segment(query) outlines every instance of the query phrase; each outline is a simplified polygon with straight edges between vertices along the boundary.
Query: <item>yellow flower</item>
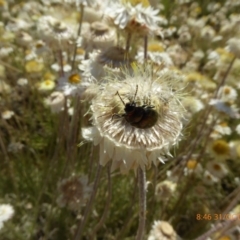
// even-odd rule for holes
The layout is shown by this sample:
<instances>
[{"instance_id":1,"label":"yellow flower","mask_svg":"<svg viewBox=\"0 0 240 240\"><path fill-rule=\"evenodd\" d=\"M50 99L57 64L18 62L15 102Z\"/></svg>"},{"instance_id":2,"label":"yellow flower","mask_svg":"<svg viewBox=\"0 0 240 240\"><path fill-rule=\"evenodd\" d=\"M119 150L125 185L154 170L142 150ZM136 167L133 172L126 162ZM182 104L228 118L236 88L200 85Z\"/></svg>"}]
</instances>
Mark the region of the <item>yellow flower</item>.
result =
<instances>
[{"instance_id":1,"label":"yellow flower","mask_svg":"<svg viewBox=\"0 0 240 240\"><path fill-rule=\"evenodd\" d=\"M41 72L44 68L44 63L42 61L30 60L32 61L28 61L25 65L25 69L27 73L37 73Z\"/></svg>"}]
</instances>

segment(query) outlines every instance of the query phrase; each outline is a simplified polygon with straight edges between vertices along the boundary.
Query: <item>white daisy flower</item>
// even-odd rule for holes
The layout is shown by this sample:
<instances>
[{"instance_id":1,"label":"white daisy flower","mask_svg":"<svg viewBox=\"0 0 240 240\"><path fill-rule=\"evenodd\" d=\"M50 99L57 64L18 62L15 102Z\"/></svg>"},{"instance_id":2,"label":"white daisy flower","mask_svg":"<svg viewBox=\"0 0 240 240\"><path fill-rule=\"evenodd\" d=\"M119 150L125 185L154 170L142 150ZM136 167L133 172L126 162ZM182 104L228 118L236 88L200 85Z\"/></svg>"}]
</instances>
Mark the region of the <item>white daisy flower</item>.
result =
<instances>
[{"instance_id":1,"label":"white daisy flower","mask_svg":"<svg viewBox=\"0 0 240 240\"><path fill-rule=\"evenodd\" d=\"M236 100L238 96L237 92L233 87L225 85L225 86L220 87L219 92L218 90L218 95L220 99L221 100L225 102L231 102Z\"/></svg>"},{"instance_id":2,"label":"white daisy flower","mask_svg":"<svg viewBox=\"0 0 240 240\"><path fill-rule=\"evenodd\" d=\"M228 142L222 139L218 139L216 140L215 140L208 146L208 150L212 157L217 160L225 160L229 158L230 156L230 147Z\"/></svg>"},{"instance_id":3,"label":"white daisy flower","mask_svg":"<svg viewBox=\"0 0 240 240\"><path fill-rule=\"evenodd\" d=\"M232 53L238 58L240 58L240 39L238 38L232 38L230 39L229 39L227 43L228 45L227 44L227 49Z\"/></svg>"},{"instance_id":4,"label":"white daisy flower","mask_svg":"<svg viewBox=\"0 0 240 240\"><path fill-rule=\"evenodd\" d=\"M73 73L68 73L58 79L57 89L58 91L62 91L66 96L73 95L71 96L77 95L81 95L91 83L90 78L85 78L80 75L81 74Z\"/></svg>"},{"instance_id":5,"label":"white daisy flower","mask_svg":"<svg viewBox=\"0 0 240 240\"><path fill-rule=\"evenodd\" d=\"M0 222L4 222L10 219L10 217L11 219L14 213L14 210L12 206L9 204L0 204Z\"/></svg>"},{"instance_id":6,"label":"white daisy flower","mask_svg":"<svg viewBox=\"0 0 240 240\"><path fill-rule=\"evenodd\" d=\"M24 86L28 85L28 79L24 78L20 78L17 80L17 84L20 86Z\"/></svg>"},{"instance_id":7,"label":"white daisy flower","mask_svg":"<svg viewBox=\"0 0 240 240\"><path fill-rule=\"evenodd\" d=\"M56 91L52 93L51 94L48 98L47 97L44 101L45 105L50 107L52 113L57 113L63 110L64 106L65 98L64 94L62 92L58 92Z\"/></svg>"},{"instance_id":8,"label":"white daisy flower","mask_svg":"<svg viewBox=\"0 0 240 240\"><path fill-rule=\"evenodd\" d=\"M15 113L13 111L7 110L5 112L4 110L1 114L1 117L6 120L11 119L9 118L13 118L11 117L15 115Z\"/></svg>"},{"instance_id":9,"label":"white daisy flower","mask_svg":"<svg viewBox=\"0 0 240 240\"><path fill-rule=\"evenodd\" d=\"M203 175L203 183L205 183L207 185L214 185L214 184L219 182L219 178L216 177L211 174L210 172L206 170Z\"/></svg>"},{"instance_id":10,"label":"white daisy flower","mask_svg":"<svg viewBox=\"0 0 240 240\"><path fill-rule=\"evenodd\" d=\"M124 29L124 28L128 27L131 29L135 29L134 27L135 23L139 24L139 25L147 27L149 30L153 30L157 28L159 23L164 24L168 23L166 19L159 16L158 15L159 11L158 9L154 9L150 6L145 7L141 4L139 4L135 6L131 5L131 3L127 2L114 2L108 7L107 8L105 12L108 17L113 21L115 25L118 25L120 29Z\"/></svg>"},{"instance_id":11,"label":"white daisy flower","mask_svg":"<svg viewBox=\"0 0 240 240\"><path fill-rule=\"evenodd\" d=\"M207 163L206 168L212 175L220 179L227 175L228 174L228 170L224 163L221 163L216 160L215 161L211 161Z\"/></svg>"},{"instance_id":12,"label":"white daisy flower","mask_svg":"<svg viewBox=\"0 0 240 240\"><path fill-rule=\"evenodd\" d=\"M222 135L230 135L232 132L231 128L226 124L228 123L223 123L225 122L218 124L214 126L214 131L215 131L221 134Z\"/></svg>"},{"instance_id":13,"label":"white daisy flower","mask_svg":"<svg viewBox=\"0 0 240 240\"><path fill-rule=\"evenodd\" d=\"M239 123L236 127L236 129L235 129L238 134L240 135L240 125Z\"/></svg>"},{"instance_id":14,"label":"white daisy flower","mask_svg":"<svg viewBox=\"0 0 240 240\"><path fill-rule=\"evenodd\" d=\"M153 224L150 232L148 236L148 240L177 240L179 239L175 231L172 226L168 222L164 221L160 221L158 220L159 221L154 221L154 224Z\"/></svg>"}]
</instances>

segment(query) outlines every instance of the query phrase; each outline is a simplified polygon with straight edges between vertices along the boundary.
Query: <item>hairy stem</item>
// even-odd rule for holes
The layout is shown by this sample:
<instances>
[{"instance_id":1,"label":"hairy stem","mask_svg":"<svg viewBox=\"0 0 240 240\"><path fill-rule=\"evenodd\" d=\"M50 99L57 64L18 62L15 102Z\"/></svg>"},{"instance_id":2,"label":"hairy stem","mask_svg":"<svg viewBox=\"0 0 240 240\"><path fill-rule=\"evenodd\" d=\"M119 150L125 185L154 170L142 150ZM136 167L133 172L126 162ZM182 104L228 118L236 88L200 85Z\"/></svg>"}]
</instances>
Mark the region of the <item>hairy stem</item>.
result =
<instances>
[{"instance_id":1,"label":"hairy stem","mask_svg":"<svg viewBox=\"0 0 240 240\"><path fill-rule=\"evenodd\" d=\"M139 208L140 206L139 213L139 224L137 233L136 240L142 240L144 235L145 226L146 218L146 182L145 169L142 169L140 166L138 169L138 176L139 194Z\"/></svg>"}]
</instances>

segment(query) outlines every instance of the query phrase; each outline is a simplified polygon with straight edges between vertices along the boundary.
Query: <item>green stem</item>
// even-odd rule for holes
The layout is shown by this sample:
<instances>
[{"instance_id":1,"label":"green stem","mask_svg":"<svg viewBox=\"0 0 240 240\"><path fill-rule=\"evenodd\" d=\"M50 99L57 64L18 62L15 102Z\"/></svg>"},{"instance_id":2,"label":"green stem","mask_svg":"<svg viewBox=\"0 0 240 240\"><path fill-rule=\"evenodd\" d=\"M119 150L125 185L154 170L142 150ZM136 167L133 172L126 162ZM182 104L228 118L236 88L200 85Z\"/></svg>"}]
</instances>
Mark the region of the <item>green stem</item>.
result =
<instances>
[{"instance_id":1,"label":"green stem","mask_svg":"<svg viewBox=\"0 0 240 240\"><path fill-rule=\"evenodd\" d=\"M80 6L80 17L78 30L77 35L77 37L79 37L81 33L82 23L83 21L84 7L82 3ZM74 67L77 51L77 43L75 43L73 52L72 67L72 71L74 71Z\"/></svg>"},{"instance_id":2,"label":"green stem","mask_svg":"<svg viewBox=\"0 0 240 240\"><path fill-rule=\"evenodd\" d=\"M96 176L94 182L93 190L89 201L86 206L85 211L83 216L82 221L80 221L75 238L73 239L78 240L80 240L82 236L84 227L86 225L89 215L90 211L92 208L93 202L95 198L97 192L98 184L100 181L101 174L102 170L102 167L99 163L98 166Z\"/></svg>"}]
</instances>

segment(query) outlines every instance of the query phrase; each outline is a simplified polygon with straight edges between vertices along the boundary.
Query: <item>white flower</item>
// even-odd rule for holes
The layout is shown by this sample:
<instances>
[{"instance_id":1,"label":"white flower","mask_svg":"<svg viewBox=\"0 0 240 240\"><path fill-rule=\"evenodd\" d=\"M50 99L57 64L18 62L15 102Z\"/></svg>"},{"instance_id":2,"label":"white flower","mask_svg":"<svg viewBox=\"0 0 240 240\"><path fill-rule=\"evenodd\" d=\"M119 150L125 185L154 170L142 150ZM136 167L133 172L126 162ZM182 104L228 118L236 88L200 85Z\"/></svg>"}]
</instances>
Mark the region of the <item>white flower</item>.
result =
<instances>
[{"instance_id":1,"label":"white flower","mask_svg":"<svg viewBox=\"0 0 240 240\"><path fill-rule=\"evenodd\" d=\"M217 99L211 99L209 103L209 105L211 105L215 107L218 111L223 112L229 116L233 118L240 118L240 116L238 112L238 109L233 106L235 105L232 105L232 106L221 100Z\"/></svg>"},{"instance_id":2,"label":"white flower","mask_svg":"<svg viewBox=\"0 0 240 240\"><path fill-rule=\"evenodd\" d=\"M237 92L233 87L225 85L226 86L223 86L219 89L218 94L219 97L222 101L226 102L230 102L235 101L238 96Z\"/></svg>"},{"instance_id":3,"label":"white flower","mask_svg":"<svg viewBox=\"0 0 240 240\"><path fill-rule=\"evenodd\" d=\"M203 179L203 183L205 183L207 185L214 185L214 184L219 182L219 178L218 178L214 176L208 171L207 170L204 172Z\"/></svg>"},{"instance_id":4,"label":"white flower","mask_svg":"<svg viewBox=\"0 0 240 240\"><path fill-rule=\"evenodd\" d=\"M13 111L7 110L1 113L2 118L6 120L12 118L12 115L13 117L15 113Z\"/></svg>"},{"instance_id":5,"label":"white flower","mask_svg":"<svg viewBox=\"0 0 240 240\"><path fill-rule=\"evenodd\" d=\"M240 58L240 39L238 38L232 38L230 39L229 39L227 43L228 43L227 47L231 53L232 53L238 58Z\"/></svg>"},{"instance_id":6,"label":"white flower","mask_svg":"<svg viewBox=\"0 0 240 240\"><path fill-rule=\"evenodd\" d=\"M130 2L125 3L113 2L106 10L106 15L110 17L113 21L115 25L118 25L120 29L126 28L129 24L129 28L131 26L131 22L136 22L141 25L153 30L157 28L158 27L158 23L166 24L167 20L159 16L158 17L159 10L157 9L153 9L151 6L145 7L141 4L135 5L137 6L132 6Z\"/></svg>"},{"instance_id":7,"label":"white flower","mask_svg":"<svg viewBox=\"0 0 240 240\"><path fill-rule=\"evenodd\" d=\"M208 40L208 41L213 39L216 34L215 30L211 26L207 25L208 26L203 27L203 29L202 29L200 34L201 36L204 40Z\"/></svg>"},{"instance_id":8,"label":"white flower","mask_svg":"<svg viewBox=\"0 0 240 240\"><path fill-rule=\"evenodd\" d=\"M240 136L240 125L239 123L236 127L236 131Z\"/></svg>"},{"instance_id":9,"label":"white flower","mask_svg":"<svg viewBox=\"0 0 240 240\"><path fill-rule=\"evenodd\" d=\"M70 41L74 40L75 35L72 29L62 22L50 16L43 16L38 19L38 23L37 28L39 35L44 41L46 41L49 46L55 50L64 49L70 46Z\"/></svg>"},{"instance_id":10,"label":"white flower","mask_svg":"<svg viewBox=\"0 0 240 240\"><path fill-rule=\"evenodd\" d=\"M182 103L183 105L187 111L189 113L193 114L198 112L204 108L204 105L201 100L198 99L194 97L185 97L187 98L183 99Z\"/></svg>"},{"instance_id":11,"label":"white flower","mask_svg":"<svg viewBox=\"0 0 240 240\"><path fill-rule=\"evenodd\" d=\"M195 159L189 159L187 163L185 168L184 169L184 175L187 176L193 173L199 176L201 173L202 175L203 169L203 168L201 164L202 163L197 162L197 160Z\"/></svg>"},{"instance_id":12,"label":"white flower","mask_svg":"<svg viewBox=\"0 0 240 240\"><path fill-rule=\"evenodd\" d=\"M217 160L225 160L229 158L230 154L230 147L228 142L222 139L216 139L218 140L214 140L211 144L208 145L208 150L212 157Z\"/></svg>"},{"instance_id":13,"label":"white flower","mask_svg":"<svg viewBox=\"0 0 240 240\"><path fill-rule=\"evenodd\" d=\"M111 4L110 6L106 8L105 13L107 15L114 20L114 24L119 26L121 28L119 29L124 29L130 20L131 18L131 9L132 7L130 3L123 4L118 2L111 2Z\"/></svg>"},{"instance_id":14,"label":"white flower","mask_svg":"<svg viewBox=\"0 0 240 240\"><path fill-rule=\"evenodd\" d=\"M28 85L28 79L24 78L20 78L17 80L17 84L20 86L24 86Z\"/></svg>"},{"instance_id":15,"label":"white flower","mask_svg":"<svg viewBox=\"0 0 240 240\"><path fill-rule=\"evenodd\" d=\"M69 72L73 69L72 68L70 64L63 64L63 66L62 67L57 63L55 63L51 65L51 69L57 72L61 71L61 68L63 67L64 74L65 73Z\"/></svg>"},{"instance_id":16,"label":"white flower","mask_svg":"<svg viewBox=\"0 0 240 240\"><path fill-rule=\"evenodd\" d=\"M96 21L91 24L90 29L89 29L82 34L83 37L82 46L84 49L91 52L94 49L105 49L114 45L115 45L116 38L116 34L114 29L111 29L108 25L103 22L97 21Z\"/></svg>"},{"instance_id":17,"label":"white flower","mask_svg":"<svg viewBox=\"0 0 240 240\"><path fill-rule=\"evenodd\" d=\"M169 154L170 147L178 143L180 139L182 128L182 124L181 120L184 113L184 110L180 102L180 96L178 92L173 92L173 86L176 79L172 77L171 81L166 81L166 79L151 75L150 68L145 71L135 66L133 73L126 73L122 80L117 82L113 77L106 78L107 82L100 84L98 92L92 102L91 110L92 110L93 127L90 133L90 138L93 139L94 145L100 144L100 164L104 165L112 159L112 171L119 167L122 172L127 172L131 169L135 170L139 166L143 167L146 166L150 167L152 162L156 164L163 159L162 155Z\"/></svg>"},{"instance_id":18,"label":"white flower","mask_svg":"<svg viewBox=\"0 0 240 240\"><path fill-rule=\"evenodd\" d=\"M94 52L89 54L89 59L80 61L82 62L78 66L79 70L83 71L82 72L82 76L86 78L90 78L92 77L95 79L99 80L103 77L104 73L104 70L102 64L99 63L97 59L99 52Z\"/></svg>"},{"instance_id":19,"label":"white flower","mask_svg":"<svg viewBox=\"0 0 240 240\"><path fill-rule=\"evenodd\" d=\"M150 28L157 28L158 25L156 24L160 23L164 25L165 25L167 24L167 20L159 16L158 17L159 10L157 9L153 9L150 5L149 7L145 7L141 4L139 4L133 8L132 9L132 13L133 17L135 14L135 21Z\"/></svg>"},{"instance_id":20,"label":"white flower","mask_svg":"<svg viewBox=\"0 0 240 240\"><path fill-rule=\"evenodd\" d=\"M161 221L157 220L159 221L154 221L154 224L153 224L150 232L148 238L148 240L177 240L179 239L175 231L171 225L167 222L165 221Z\"/></svg>"},{"instance_id":21,"label":"white flower","mask_svg":"<svg viewBox=\"0 0 240 240\"><path fill-rule=\"evenodd\" d=\"M147 52L147 56L152 62L157 64L161 66L161 65L169 67L174 65L171 58L168 53L165 52L149 51ZM144 51L142 50L140 51L138 51L136 58L139 63L144 63Z\"/></svg>"},{"instance_id":22,"label":"white flower","mask_svg":"<svg viewBox=\"0 0 240 240\"><path fill-rule=\"evenodd\" d=\"M0 222L3 222L9 220L11 217L12 219L13 213L14 215L14 210L12 206L9 204L0 204Z\"/></svg>"},{"instance_id":23,"label":"white flower","mask_svg":"<svg viewBox=\"0 0 240 240\"><path fill-rule=\"evenodd\" d=\"M94 6L95 4L95 0L64 0L64 2L72 4L76 4L77 7L80 7L80 5L89 6Z\"/></svg>"},{"instance_id":24,"label":"white flower","mask_svg":"<svg viewBox=\"0 0 240 240\"><path fill-rule=\"evenodd\" d=\"M0 58L3 58L9 56L11 52L12 53L14 51L13 47L1 47L0 50Z\"/></svg>"},{"instance_id":25,"label":"white flower","mask_svg":"<svg viewBox=\"0 0 240 240\"><path fill-rule=\"evenodd\" d=\"M206 168L212 175L220 179L227 175L228 171L228 170L225 165L224 163L221 163L216 160L217 161L211 161L207 163Z\"/></svg>"},{"instance_id":26,"label":"white flower","mask_svg":"<svg viewBox=\"0 0 240 240\"><path fill-rule=\"evenodd\" d=\"M221 123L214 126L214 131L215 131L221 134L222 135L230 135L232 132L231 128L225 123Z\"/></svg>"},{"instance_id":27,"label":"white flower","mask_svg":"<svg viewBox=\"0 0 240 240\"><path fill-rule=\"evenodd\" d=\"M29 22L28 22L23 19L19 18L11 18L9 22L8 22L6 26L6 30L10 31L11 32L17 32L21 30L27 30L34 24Z\"/></svg>"},{"instance_id":28,"label":"white flower","mask_svg":"<svg viewBox=\"0 0 240 240\"><path fill-rule=\"evenodd\" d=\"M61 111L64 107L65 97L63 93L55 91L56 92L51 93L51 94L48 98L47 97L44 101L45 104L50 107L52 113L57 113Z\"/></svg>"},{"instance_id":29,"label":"white flower","mask_svg":"<svg viewBox=\"0 0 240 240\"><path fill-rule=\"evenodd\" d=\"M57 87L58 91L63 91L63 92L66 96L71 95L81 95L86 89L90 84L90 78L82 78L80 74L74 73L68 73L64 76L59 78L58 81L58 85Z\"/></svg>"}]
</instances>

